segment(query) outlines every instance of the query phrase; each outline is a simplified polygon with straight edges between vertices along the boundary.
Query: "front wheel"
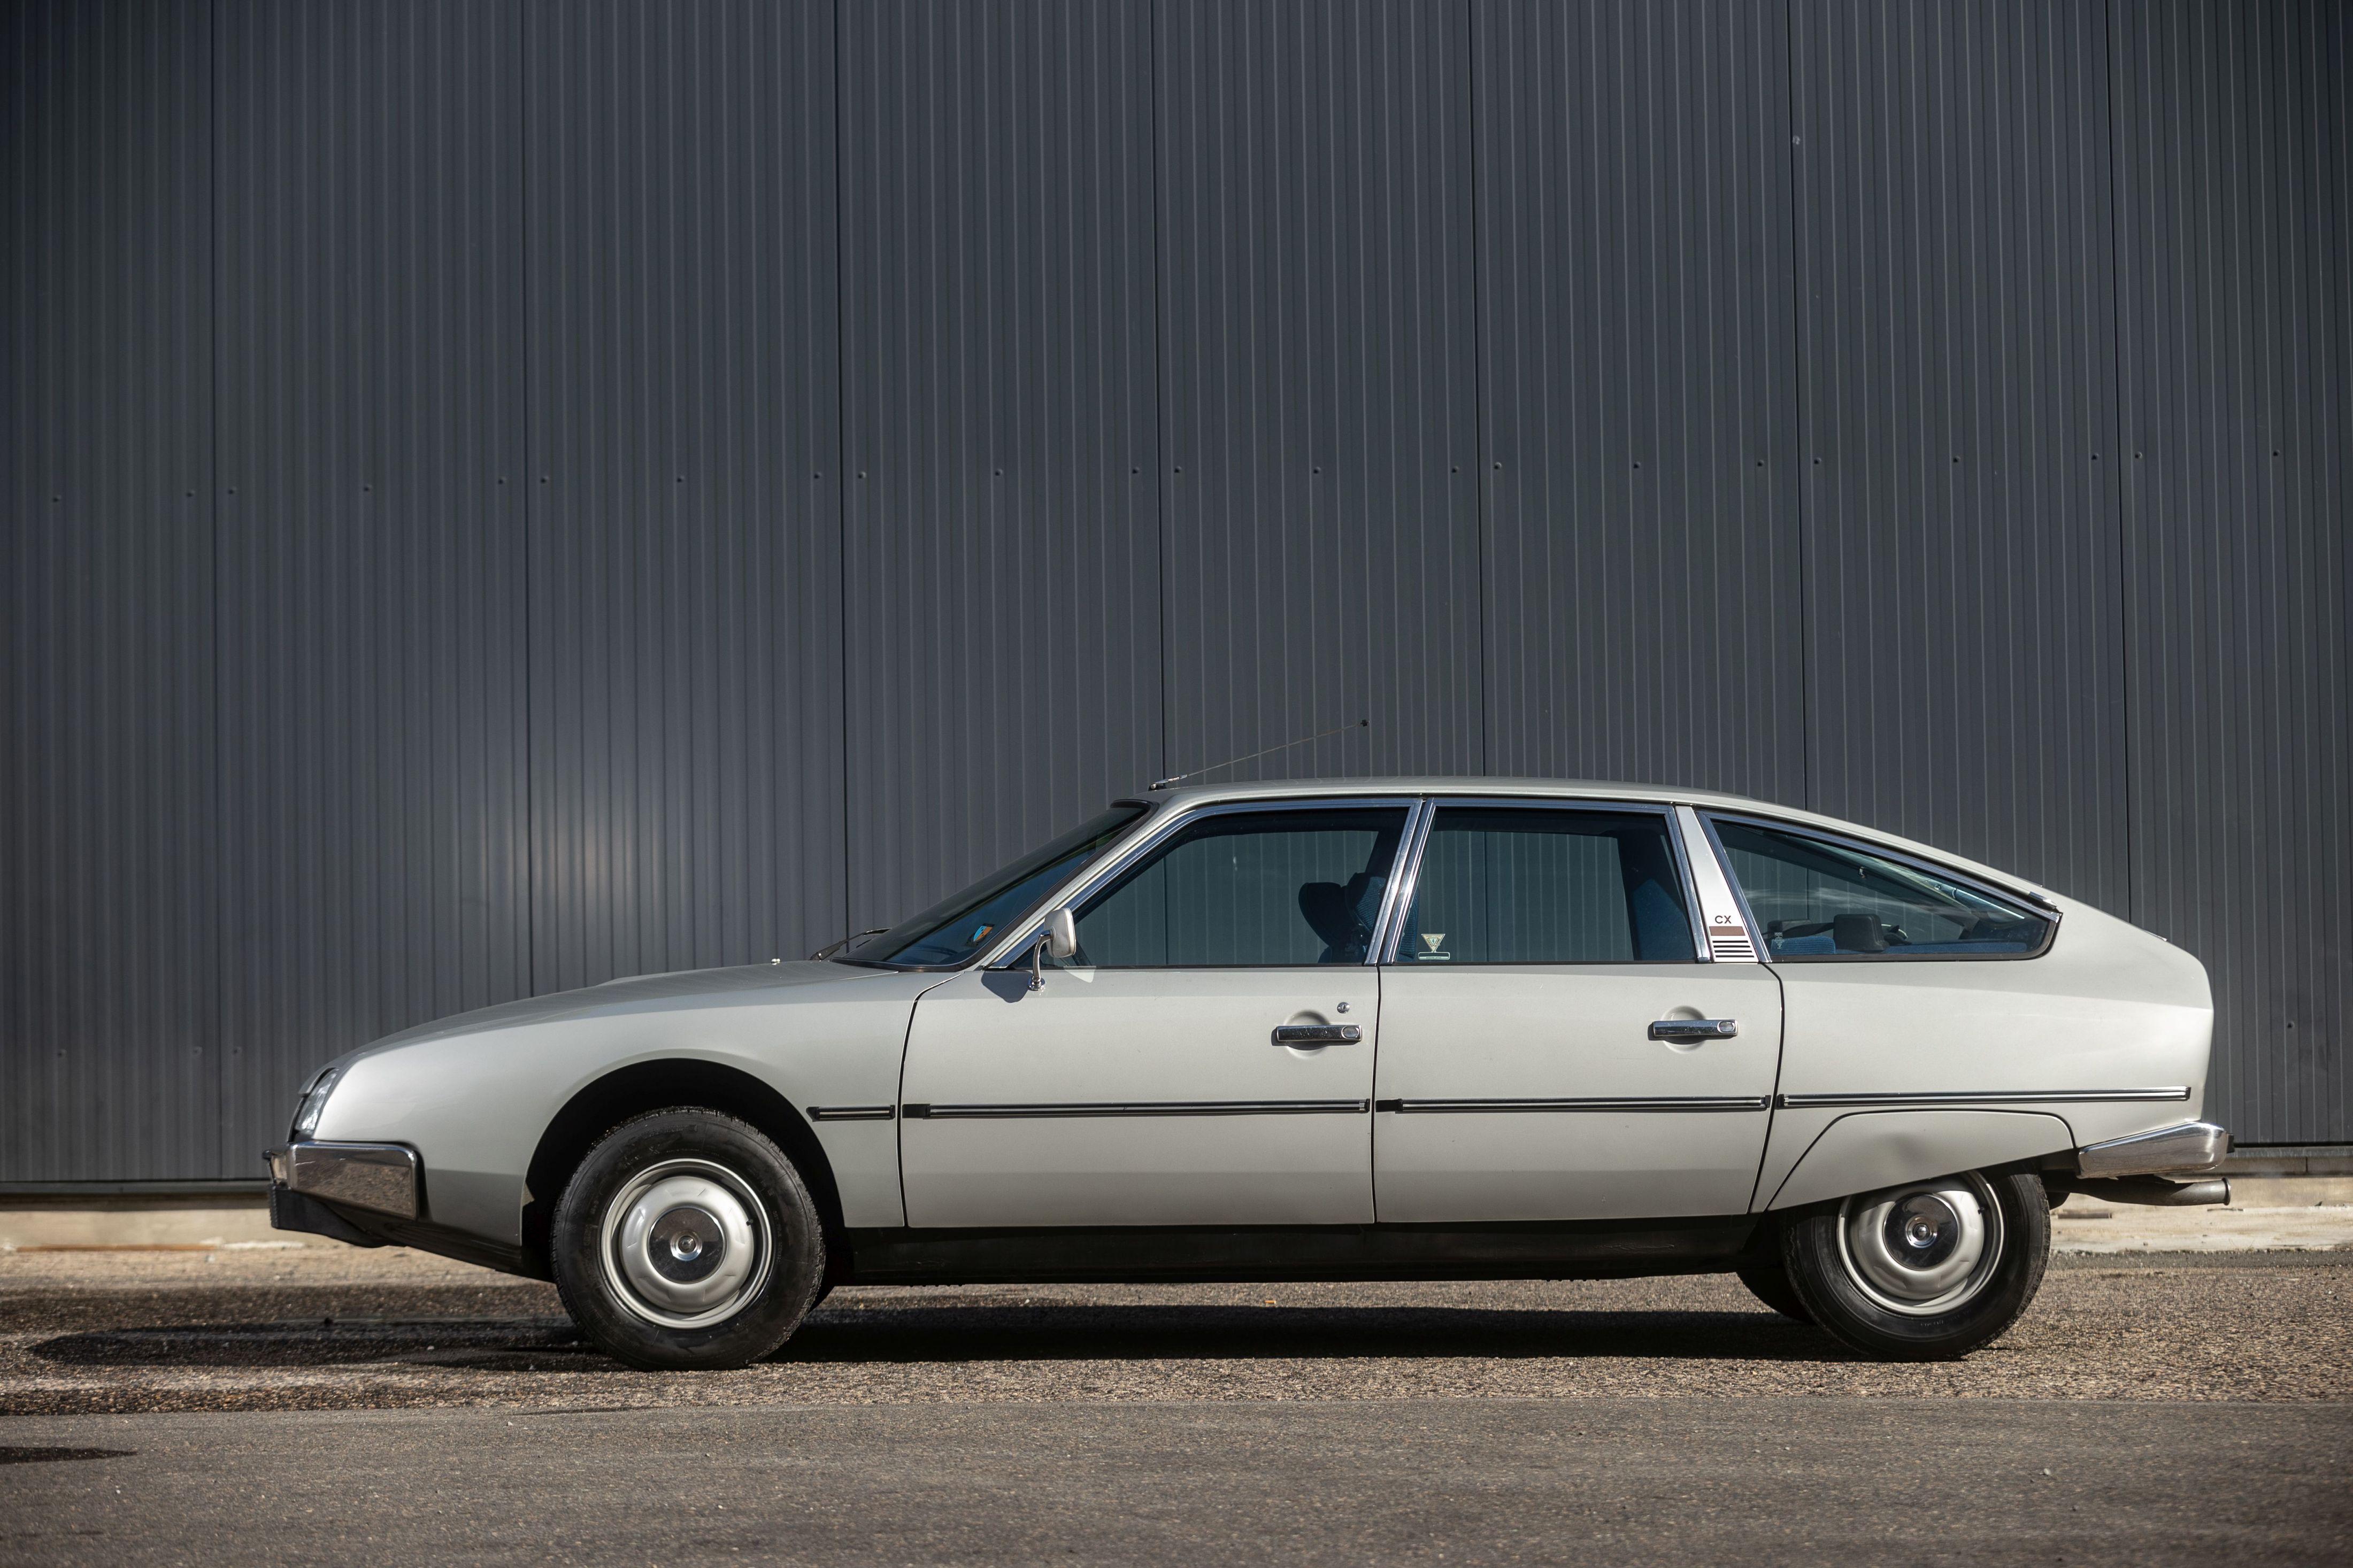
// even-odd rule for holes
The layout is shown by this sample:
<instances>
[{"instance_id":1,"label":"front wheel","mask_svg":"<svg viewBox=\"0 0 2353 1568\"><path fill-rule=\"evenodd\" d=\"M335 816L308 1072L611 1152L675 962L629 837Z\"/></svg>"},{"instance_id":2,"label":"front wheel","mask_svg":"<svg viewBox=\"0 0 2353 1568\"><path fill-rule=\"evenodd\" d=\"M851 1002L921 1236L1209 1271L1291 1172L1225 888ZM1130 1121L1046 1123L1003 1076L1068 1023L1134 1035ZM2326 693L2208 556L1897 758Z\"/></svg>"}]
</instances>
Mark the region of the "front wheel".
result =
<instances>
[{"instance_id":1,"label":"front wheel","mask_svg":"<svg viewBox=\"0 0 2353 1568\"><path fill-rule=\"evenodd\" d=\"M2003 1333L2021 1315L2040 1287L2050 1248L2049 1203L2041 1180L2031 1173L1995 1175L1969 1173L1857 1194L1785 1226L1782 1264L1790 1285L1817 1324L1852 1349L1881 1359L1928 1360L1958 1358Z\"/></svg>"},{"instance_id":2,"label":"front wheel","mask_svg":"<svg viewBox=\"0 0 2353 1568\"><path fill-rule=\"evenodd\" d=\"M647 1370L738 1368L771 1352L794 1331L815 1301L824 1279L826 1254L821 1222L797 1170L771 1140L741 1120L708 1110L687 1108L649 1112L614 1128L591 1149L564 1191L554 1222L553 1268L566 1309L593 1343L623 1362Z\"/></svg>"}]
</instances>

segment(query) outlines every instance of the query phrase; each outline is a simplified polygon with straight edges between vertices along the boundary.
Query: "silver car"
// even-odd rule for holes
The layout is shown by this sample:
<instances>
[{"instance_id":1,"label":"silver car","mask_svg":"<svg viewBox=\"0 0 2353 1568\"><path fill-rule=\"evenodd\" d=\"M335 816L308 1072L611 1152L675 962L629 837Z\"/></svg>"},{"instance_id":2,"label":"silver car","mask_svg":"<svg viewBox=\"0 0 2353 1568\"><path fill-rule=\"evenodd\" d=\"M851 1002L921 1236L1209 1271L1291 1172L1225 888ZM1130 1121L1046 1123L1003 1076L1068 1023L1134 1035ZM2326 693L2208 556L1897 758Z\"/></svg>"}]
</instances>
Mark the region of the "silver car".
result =
<instances>
[{"instance_id":1,"label":"silver car","mask_svg":"<svg viewBox=\"0 0 2353 1568\"><path fill-rule=\"evenodd\" d=\"M774 1352L834 1284L1599 1277L1734 1271L1766 1304L1876 1357L1955 1357L2002 1333L2033 1298L2049 1254L2049 1205L2071 1190L2158 1205L2225 1202L2223 1129L2200 1121L2212 1013L2202 965L2158 936L2003 872L1828 817L1707 792L1547 781L1402 778L1158 789L1134 796L928 910L790 963L644 976L501 1005L399 1033L331 1063L305 1087L287 1145L270 1152L274 1224L364 1245L404 1244L555 1282L586 1334L639 1367L736 1367Z\"/></svg>"}]
</instances>

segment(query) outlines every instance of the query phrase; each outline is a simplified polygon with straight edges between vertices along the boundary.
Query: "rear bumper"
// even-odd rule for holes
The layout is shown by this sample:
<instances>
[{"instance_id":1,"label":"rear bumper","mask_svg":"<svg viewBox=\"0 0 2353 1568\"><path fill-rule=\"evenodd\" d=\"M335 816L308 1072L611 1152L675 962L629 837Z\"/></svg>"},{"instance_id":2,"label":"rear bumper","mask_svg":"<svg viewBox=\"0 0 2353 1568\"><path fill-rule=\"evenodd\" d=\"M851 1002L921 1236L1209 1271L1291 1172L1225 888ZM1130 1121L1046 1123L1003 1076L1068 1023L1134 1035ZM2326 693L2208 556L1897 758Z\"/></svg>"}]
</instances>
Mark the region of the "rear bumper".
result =
<instances>
[{"instance_id":1,"label":"rear bumper","mask_svg":"<svg viewBox=\"0 0 2353 1568\"><path fill-rule=\"evenodd\" d=\"M2228 1154L2232 1141L2226 1130L2212 1122L2194 1121L2092 1144L2076 1151L2077 1178L2066 1184L2071 1190L2110 1201L2163 1206L2227 1205L2231 1197L2228 1181L2209 1175Z\"/></svg>"},{"instance_id":2,"label":"rear bumper","mask_svg":"<svg viewBox=\"0 0 2353 1568\"><path fill-rule=\"evenodd\" d=\"M2212 1172L2228 1154L2232 1139L2226 1130L2211 1122L2194 1121L2104 1142L2077 1150L2077 1172L2084 1177L2109 1178L2142 1175L2184 1176Z\"/></svg>"}]
</instances>

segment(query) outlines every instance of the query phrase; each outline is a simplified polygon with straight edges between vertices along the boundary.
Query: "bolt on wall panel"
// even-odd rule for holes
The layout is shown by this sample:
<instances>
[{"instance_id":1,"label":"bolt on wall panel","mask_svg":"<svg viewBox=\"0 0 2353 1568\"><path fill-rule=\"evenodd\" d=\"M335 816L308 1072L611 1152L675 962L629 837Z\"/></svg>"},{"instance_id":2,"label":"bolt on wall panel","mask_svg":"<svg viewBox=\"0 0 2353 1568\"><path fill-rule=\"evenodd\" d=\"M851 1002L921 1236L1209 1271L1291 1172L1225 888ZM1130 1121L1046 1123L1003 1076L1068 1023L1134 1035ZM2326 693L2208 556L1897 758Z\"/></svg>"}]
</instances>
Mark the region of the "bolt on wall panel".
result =
<instances>
[{"instance_id":1,"label":"bolt on wall panel","mask_svg":"<svg viewBox=\"0 0 2353 1568\"><path fill-rule=\"evenodd\" d=\"M218 18L220 552L224 1175L259 1175L259 1150L281 1138L301 1081L327 1059L392 1030L530 991L524 728L521 184L519 9L514 5L324 6L294 0L221 0Z\"/></svg>"},{"instance_id":2,"label":"bolt on wall panel","mask_svg":"<svg viewBox=\"0 0 2353 1568\"><path fill-rule=\"evenodd\" d=\"M621 975L798 956L839 931L843 813L832 5L746 0L685 7L533 0L523 14L529 500L530 742L534 989L543 993Z\"/></svg>"},{"instance_id":3,"label":"bolt on wall panel","mask_svg":"<svg viewBox=\"0 0 2353 1568\"><path fill-rule=\"evenodd\" d=\"M1149 11L1141 3L1011 0L964 5L867 4L845 7L841 37L844 361L850 917L858 928L892 923L1149 783L1162 767Z\"/></svg>"},{"instance_id":4,"label":"bolt on wall panel","mask_svg":"<svg viewBox=\"0 0 2353 1568\"><path fill-rule=\"evenodd\" d=\"M2207 1109L2245 1142L2353 1139L2353 11L2324 3L2224 7L2168 4L2116 5L2113 22L2125 549L2128 620L2132 918L2200 957L2214 984L2219 1026Z\"/></svg>"},{"instance_id":5,"label":"bolt on wall panel","mask_svg":"<svg viewBox=\"0 0 2353 1568\"><path fill-rule=\"evenodd\" d=\"M1791 12L1805 533L1810 805L2006 867L2112 909L2126 905L2123 724L2107 86L2100 9L2031 0L1965 6L1885 0L1801 0Z\"/></svg>"},{"instance_id":6,"label":"bolt on wall panel","mask_svg":"<svg viewBox=\"0 0 2353 1568\"><path fill-rule=\"evenodd\" d=\"M216 792L211 576L214 491L208 402L211 349L211 45L204 10L162 4L28 3L0 8L0 1181L165 1178L213 1173L220 1163Z\"/></svg>"},{"instance_id":7,"label":"bolt on wall panel","mask_svg":"<svg viewBox=\"0 0 2353 1568\"><path fill-rule=\"evenodd\" d=\"M1783 9L1739 3L1482 1L1471 9L1476 75L1481 386L1485 436L1479 476L1485 523L1489 762L1493 772L1679 784L1802 803L1805 779L1786 26Z\"/></svg>"},{"instance_id":8,"label":"bolt on wall panel","mask_svg":"<svg viewBox=\"0 0 2353 1568\"><path fill-rule=\"evenodd\" d=\"M1211 779L1482 770L1483 763L1469 34L1464 7L1444 4L1262 5L1188 0L1158 9L1157 74L1167 731L1170 771L1187 770L1366 717L1373 725L1210 774Z\"/></svg>"}]
</instances>

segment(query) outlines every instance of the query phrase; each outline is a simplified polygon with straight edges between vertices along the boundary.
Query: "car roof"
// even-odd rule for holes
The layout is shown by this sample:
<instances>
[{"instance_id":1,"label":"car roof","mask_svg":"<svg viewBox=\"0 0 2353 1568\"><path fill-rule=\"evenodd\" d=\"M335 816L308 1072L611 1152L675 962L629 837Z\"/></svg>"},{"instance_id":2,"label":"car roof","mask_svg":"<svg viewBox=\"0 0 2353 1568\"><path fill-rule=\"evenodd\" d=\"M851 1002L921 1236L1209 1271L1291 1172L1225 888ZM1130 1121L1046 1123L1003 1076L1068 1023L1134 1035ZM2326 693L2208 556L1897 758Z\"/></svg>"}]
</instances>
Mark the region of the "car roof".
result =
<instances>
[{"instance_id":1,"label":"car roof","mask_svg":"<svg viewBox=\"0 0 2353 1568\"><path fill-rule=\"evenodd\" d=\"M1219 784L1176 784L1122 797L1182 808L1215 804L1334 795L1438 795L1508 796L1671 805L1753 814L1814 827L1880 845L2022 891L2048 892L2033 880L1881 829L1763 799L1709 790L1622 782L1529 777L1406 775L1264 780Z\"/></svg>"}]
</instances>

